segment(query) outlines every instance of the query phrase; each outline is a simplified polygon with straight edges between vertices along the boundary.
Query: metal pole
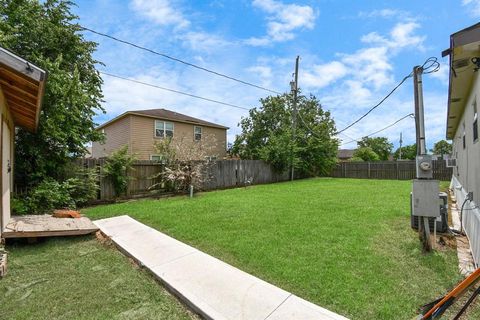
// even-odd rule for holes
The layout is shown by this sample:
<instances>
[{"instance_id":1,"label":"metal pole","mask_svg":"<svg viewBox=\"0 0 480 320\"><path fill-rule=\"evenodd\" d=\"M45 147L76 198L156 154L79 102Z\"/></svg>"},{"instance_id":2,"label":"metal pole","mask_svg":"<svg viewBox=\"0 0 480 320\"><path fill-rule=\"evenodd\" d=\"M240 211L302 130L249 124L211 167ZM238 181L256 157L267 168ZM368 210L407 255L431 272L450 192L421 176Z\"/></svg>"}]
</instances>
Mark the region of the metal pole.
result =
<instances>
[{"instance_id":1,"label":"metal pole","mask_svg":"<svg viewBox=\"0 0 480 320\"><path fill-rule=\"evenodd\" d=\"M401 131L400 136L399 145L400 143L399 152L399 160L402 160L402 142L403 144L402 136L402 132Z\"/></svg>"},{"instance_id":2,"label":"metal pole","mask_svg":"<svg viewBox=\"0 0 480 320\"><path fill-rule=\"evenodd\" d=\"M427 153L425 141L425 135L424 114L423 95L422 74L423 70L419 65L413 68L414 86L415 108L415 118L416 128L417 136L416 134L417 150L417 155L424 155Z\"/></svg>"},{"instance_id":3,"label":"metal pole","mask_svg":"<svg viewBox=\"0 0 480 320\"><path fill-rule=\"evenodd\" d=\"M293 103L292 124L292 142L293 144L291 152L291 181L295 180L294 179L294 150L296 130L297 105L298 80L299 57L300 56L297 56L295 66L294 80L292 85L291 88L293 95Z\"/></svg>"},{"instance_id":4,"label":"metal pole","mask_svg":"<svg viewBox=\"0 0 480 320\"><path fill-rule=\"evenodd\" d=\"M425 178L425 176L420 176L420 172L422 170L426 171L430 168L421 166L425 164L428 166L428 162L424 162L423 158L427 153L425 138L424 110L423 97L423 91L422 78L423 68L419 66L415 66L413 70L415 113L416 134L417 152L416 162L417 168L416 180L414 180L414 184L421 185L428 182L424 180L431 180L431 178ZM426 216L420 216L423 212L418 216L419 226L419 235L423 245L423 249L426 251L430 251L432 247L429 224L429 218ZM414 198L421 197L428 197L431 195L427 194L420 195L413 193ZM434 197L438 197L437 193Z\"/></svg>"}]
</instances>

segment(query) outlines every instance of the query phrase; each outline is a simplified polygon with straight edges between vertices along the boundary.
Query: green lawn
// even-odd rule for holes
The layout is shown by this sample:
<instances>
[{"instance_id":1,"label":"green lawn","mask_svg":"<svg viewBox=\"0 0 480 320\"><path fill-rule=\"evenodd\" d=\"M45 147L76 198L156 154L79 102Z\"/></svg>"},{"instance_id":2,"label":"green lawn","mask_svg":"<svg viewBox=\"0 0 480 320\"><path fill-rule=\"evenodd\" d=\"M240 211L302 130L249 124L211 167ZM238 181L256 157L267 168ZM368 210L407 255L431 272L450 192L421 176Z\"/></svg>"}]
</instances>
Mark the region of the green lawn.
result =
<instances>
[{"instance_id":1,"label":"green lawn","mask_svg":"<svg viewBox=\"0 0 480 320\"><path fill-rule=\"evenodd\" d=\"M142 222L190 244L244 270L313 302L353 319L411 319L415 316L417 307L444 293L460 279L457 269L456 253L453 249L426 255L421 253L417 234L409 227L409 194L411 187L411 181L338 179L322 178L203 193L192 199L180 197L157 200L142 200L85 209L83 213L95 219L127 214Z\"/></svg>"},{"instance_id":2,"label":"green lawn","mask_svg":"<svg viewBox=\"0 0 480 320\"><path fill-rule=\"evenodd\" d=\"M83 237L50 239L37 244L24 245L16 244L6 246L9 251L7 276L0 280L0 319L192 319L189 313L175 298L171 296L145 271L137 270L129 260L115 249L101 244L92 237Z\"/></svg>"}]
</instances>

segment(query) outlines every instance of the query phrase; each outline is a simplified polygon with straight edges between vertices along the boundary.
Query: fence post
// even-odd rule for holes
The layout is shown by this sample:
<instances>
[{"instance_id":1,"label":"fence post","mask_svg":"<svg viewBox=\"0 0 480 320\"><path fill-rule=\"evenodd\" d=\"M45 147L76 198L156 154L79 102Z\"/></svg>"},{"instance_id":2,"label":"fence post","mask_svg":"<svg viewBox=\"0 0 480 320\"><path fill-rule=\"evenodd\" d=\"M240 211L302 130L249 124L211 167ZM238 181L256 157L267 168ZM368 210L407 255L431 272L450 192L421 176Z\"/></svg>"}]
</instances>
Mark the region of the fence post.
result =
<instances>
[{"instance_id":1,"label":"fence post","mask_svg":"<svg viewBox=\"0 0 480 320\"><path fill-rule=\"evenodd\" d=\"M372 178L371 177L371 173L370 162L368 162L368 179Z\"/></svg>"},{"instance_id":2,"label":"fence post","mask_svg":"<svg viewBox=\"0 0 480 320\"><path fill-rule=\"evenodd\" d=\"M395 163L396 167L396 179L399 180L399 168L398 161Z\"/></svg>"}]
</instances>

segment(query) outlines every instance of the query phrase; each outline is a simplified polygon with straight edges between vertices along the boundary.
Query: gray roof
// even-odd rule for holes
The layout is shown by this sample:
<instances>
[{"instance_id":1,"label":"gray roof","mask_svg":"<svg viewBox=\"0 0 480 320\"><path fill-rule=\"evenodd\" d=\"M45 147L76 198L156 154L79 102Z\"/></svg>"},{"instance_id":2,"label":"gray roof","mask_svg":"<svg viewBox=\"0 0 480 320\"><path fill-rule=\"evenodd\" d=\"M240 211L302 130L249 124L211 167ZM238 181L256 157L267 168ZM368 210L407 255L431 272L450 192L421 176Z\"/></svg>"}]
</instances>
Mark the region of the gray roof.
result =
<instances>
[{"instance_id":1,"label":"gray roof","mask_svg":"<svg viewBox=\"0 0 480 320\"><path fill-rule=\"evenodd\" d=\"M100 129L117 120L129 114L161 119L193 124L204 126L213 127L227 130L229 128L225 126L206 121L173 111L161 108L162 109L137 110L128 111L113 119L99 126L97 129Z\"/></svg>"},{"instance_id":2,"label":"gray roof","mask_svg":"<svg viewBox=\"0 0 480 320\"><path fill-rule=\"evenodd\" d=\"M354 153L357 150L355 149L339 149L337 153L337 157L340 159L347 159L352 158Z\"/></svg>"}]
</instances>

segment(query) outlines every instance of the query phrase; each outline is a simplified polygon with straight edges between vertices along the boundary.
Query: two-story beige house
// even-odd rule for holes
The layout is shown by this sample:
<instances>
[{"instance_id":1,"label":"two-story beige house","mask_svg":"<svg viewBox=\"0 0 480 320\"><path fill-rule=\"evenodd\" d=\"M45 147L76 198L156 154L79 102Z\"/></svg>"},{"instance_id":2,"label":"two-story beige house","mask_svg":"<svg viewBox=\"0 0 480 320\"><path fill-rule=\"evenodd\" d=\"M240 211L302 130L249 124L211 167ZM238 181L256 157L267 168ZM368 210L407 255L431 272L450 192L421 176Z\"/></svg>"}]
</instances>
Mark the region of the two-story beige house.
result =
<instances>
[{"instance_id":1,"label":"two-story beige house","mask_svg":"<svg viewBox=\"0 0 480 320\"><path fill-rule=\"evenodd\" d=\"M98 127L97 130L101 130L105 136L105 142L93 142L92 147L92 158L99 158L105 157L124 146L127 145L130 154L135 154L138 160L160 160L161 156L157 153L156 143L166 138L170 138L174 141L182 148L192 148L196 142L208 146L208 157L221 159L226 156L226 136L228 127L206 121L165 109L152 109L150 110L142 110L128 111L109 121Z\"/></svg>"}]
</instances>

